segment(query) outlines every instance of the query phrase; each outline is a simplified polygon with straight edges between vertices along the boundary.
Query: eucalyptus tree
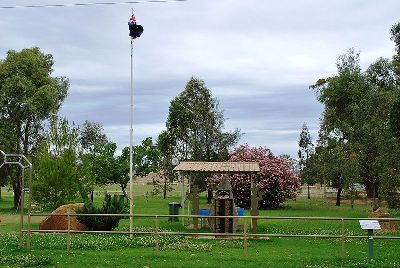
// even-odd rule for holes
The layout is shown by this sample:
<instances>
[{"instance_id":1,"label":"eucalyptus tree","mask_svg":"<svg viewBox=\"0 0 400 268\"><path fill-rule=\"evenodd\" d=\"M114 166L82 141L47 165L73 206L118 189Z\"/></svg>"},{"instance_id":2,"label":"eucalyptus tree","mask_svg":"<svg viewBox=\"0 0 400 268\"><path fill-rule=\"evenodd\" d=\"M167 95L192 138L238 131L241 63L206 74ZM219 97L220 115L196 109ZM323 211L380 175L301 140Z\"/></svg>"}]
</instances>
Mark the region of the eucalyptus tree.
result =
<instances>
[{"instance_id":1,"label":"eucalyptus tree","mask_svg":"<svg viewBox=\"0 0 400 268\"><path fill-rule=\"evenodd\" d=\"M333 76L319 80L311 87L316 91L318 100L325 105L320 132L324 133L323 137L336 140L339 147L345 148L346 157L352 156L351 161L358 162L358 167L351 170L358 170L359 176L366 186L368 197L374 198L374 209L379 206L379 193L385 193L389 180L395 183L392 175L388 175L398 168L397 162L398 156L399 140L395 138L396 126L396 104L400 94L399 81L399 63L400 27L398 23L392 29L392 39L395 43L396 53L392 59L379 58L364 71L360 68L359 59L359 53L353 49L338 58L337 65L338 73Z\"/></svg>"},{"instance_id":2,"label":"eucalyptus tree","mask_svg":"<svg viewBox=\"0 0 400 268\"><path fill-rule=\"evenodd\" d=\"M161 191L164 199L165 199L168 192L173 190L172 183L178 179L177 174L173 170L174 166L172 162L175 157L174 150L175 141L168 131L164 131L159 134L157 141L157 145L160 153L159 169L158 174L161 180L154 181L154 188L153 192L157 195Z\"/></svg>"},{"instance_id":3,"label":"eucalyptus tree","mask_svg":"<svg viewBox=\"0 0 400 268\"><path fill-rule=\"evenodd\" d=\"M101 123L97 122L93 122L86 120L82 126L82 127L80 131L80 142L83 150L84 150L89 153L94 153L100 148L106 146L109 142L109 141L106 134L105 135L104 129Z\"/></svg>"},{"instance_id":4,"label":"eucalyptus tree","mask_svg":"<svg viewBox=\"0 0 400 268\"><path fill-rule=\"evenodd\" d=\"M68 80L64 77L58 77L52 76L54 63L52 55L41 52L39 48L35 47L34 48L24 49L20 51L10 50L4 60L0 61L0 121L3 125L4 121L10 126L5 129L13 144L8 144L5 150L10 152L23 154L28 157L32 157L40 142L43 138L43 126L45 121L52 115L56 114L67 95L69 85ZM19 179L13 178L11 181L14 193L14 207L20 207L20 197L21 187Z\"/></svg>"},{"instance_id":5,"label":"eucalyptus tree","mask_svg":"<svg viewBox=\"0 0 400 268\"><path fill-rule=\"evenodd\" d=\"M298 153L300 170L300 177L302 180L302 182L306 182L307 184L308 199L310 199L310 184L313 184L317 181L315 181L313 176L302 176L302 172L309 158L313 153L313 146L312 139L310 134L306 123L303 123L302 128L299 139L299 149Z\"/></svg>"},{"instance_id":6,"label":"eucalyptus tree","mask_svg":"<svg viewBox=\"0 0 400 268\"><path fill-rule=\"evenodd\" d=\"M80 130L79 138L81 149L79 158L81 163L80 174L81 178L80 179L82 188L85 193L84 199L87 199L86 193L90 193L91 201L93 201L94 188L96 184L102 184L102 178L101 174L97 174L99 167L94 161L101 159L100 153L106 154L111 148L110 142L105 133L102 124L98 122L93 122L86 120L83 124ZM115 147L112 151L112 158L115 152L116 145L111 145Z\"/></svg>"},{"instance_id":7,"label":"eucalyptus tree","mask_svg":"<svg viewBox=\"0 0 400 268\"><path fill-rule=\"evenodd\" d=\"M168 135L171 136L174 156L182 160L205 161L223 161L228 159L229 155L229 151L238 141L240 137L240 131L237 129L231 132L223 132L225 119L222 111L219 107L219 102L212 94L211 90L207 88L204 82L198 78L192 77L188 82L182 92L171 101L166 126ZM207 188L202 178L198 178L195 183L203 189ZM209 199L212 197L209 191Z\"/></svg>"}]
</instances>

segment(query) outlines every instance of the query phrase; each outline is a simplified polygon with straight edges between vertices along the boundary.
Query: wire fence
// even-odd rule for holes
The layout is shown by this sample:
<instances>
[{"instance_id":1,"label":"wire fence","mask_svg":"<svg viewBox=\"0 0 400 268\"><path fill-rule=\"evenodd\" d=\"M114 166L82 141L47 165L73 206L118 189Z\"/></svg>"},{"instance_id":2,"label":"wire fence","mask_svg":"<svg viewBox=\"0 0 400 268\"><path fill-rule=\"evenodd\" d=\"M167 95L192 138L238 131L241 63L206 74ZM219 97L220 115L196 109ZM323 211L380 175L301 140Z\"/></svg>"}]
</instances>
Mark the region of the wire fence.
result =
<instances>
[{"instance_id":1,"label":"wire fence","mask_svg":"<svg viewBox=\"0 0 400 268\"><path fill-rule=\"evenodd\" d=\"M189 215L172 215L126 214L86 214L68 213L62 214L40 213L29 214L30 217L44 217L48 216L59 217L67 217L68 227L66 230L47 230L31 229L31 226L28 224L27 228L20 231L26 234L26 247L30 249L30 242L32 233L54 233L65 234L67 237L66 247L69 251L71 247L71 235L84 233L89 234L113 234L136 235L152 235L155 239L155 254L158 255L159 249L159 235L176 235L196 237L216 237L220 238L227 237L243 239L243 248L244 256L247 256L248 240L253 239L271 237L304 238L320 238L341 239L342 256L346 256L346 239L384 239L399 240L400 236L394 235L374 235L372 238L370 234L362 235L354 235L347 232L345 226L345 222L353 222L363 220L377 220L380 222L399 222L400 218L357 218L323 217L297 217L275 216L223 216ZM116 217L127 218L131 217L139 219L142 218L150 218L154 220L153 230L149 231L126 231L122 230L114 231L95 231L73 230L71 227L71 218L77 216L87 216ZM276 233L266 233L252 232L250 228L253 222L259 220L266 220L270 221L275 220L296 221L300 220L310 222L317 221L341 222L341 227L338 234L298 234ZM177 231L167 231L160 229L160 219L182 218L182 223L184 218L188 218L204 220L227 219L232 219L236 221L240 219L243 223L243 232L229 233L202 232L200 227L193 230Z\"/></svg>"}]
</instances>

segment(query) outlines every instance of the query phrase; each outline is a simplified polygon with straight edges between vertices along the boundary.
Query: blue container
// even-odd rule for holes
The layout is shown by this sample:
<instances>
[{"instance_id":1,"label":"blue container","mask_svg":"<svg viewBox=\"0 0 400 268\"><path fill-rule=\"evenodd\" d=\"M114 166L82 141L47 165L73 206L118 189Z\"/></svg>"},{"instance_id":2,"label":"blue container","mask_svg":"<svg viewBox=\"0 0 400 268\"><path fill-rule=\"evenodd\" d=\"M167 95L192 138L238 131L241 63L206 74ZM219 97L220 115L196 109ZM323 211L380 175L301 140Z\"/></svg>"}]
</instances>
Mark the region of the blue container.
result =
<instances>
[{"instance_id":1,"label":"blue container","mask_svg":"<svg viewBox=\"0 0 400 268\"><path fill-rule=\"evenodd\" d=\"M240 216L244 216L244 208L238 208L237 211L237 215Z\"/></svg>"},{"instance_id":2,"label":"blue container","mask_svg":"<svg viewBox=\"0 0 400 268\"><path fill-rule=\"evenodd\" d=\"M210 215L210 210L208 209L201 209L200 208L199 215L208 216Z\"/></svg>"},{"instance_id":3,"label":"blue container","mask_svg":"<svg viewBox=\"0 0 400 268\"><path fill-rule=\"evenodd\" d=\"M200 209L199 214L199 215L204 216L209 216L210 214L210 210L208 209ZM203 218L200 218L200 223L202 227L203 222Z\"/></svg>"}]
</instances>

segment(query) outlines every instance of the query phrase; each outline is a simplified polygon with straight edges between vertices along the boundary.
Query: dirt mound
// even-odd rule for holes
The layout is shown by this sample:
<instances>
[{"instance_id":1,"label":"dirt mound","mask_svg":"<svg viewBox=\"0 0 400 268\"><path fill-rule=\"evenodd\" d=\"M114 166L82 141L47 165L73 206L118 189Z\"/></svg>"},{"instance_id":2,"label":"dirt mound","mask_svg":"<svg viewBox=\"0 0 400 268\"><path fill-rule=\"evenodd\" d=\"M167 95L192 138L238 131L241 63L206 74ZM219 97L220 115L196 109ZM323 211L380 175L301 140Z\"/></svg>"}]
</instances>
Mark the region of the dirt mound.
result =
<instances>
[{"instance_id":1,"label":"dirt mound","mask_svg":"<svg viewBox=\"0 0 400 268\"><path fill-rule=\"evenodd\" d=\"M379 220L380 226L381 226L381 230L379 231L390 232L394 232L398 231L398 227L397 226L396 221L386 220ZM392 217L389 213L382 210L382 209L379 208L373 212L369 215L369 218L392 218Z\"/></svg>"},{"instance_id":2,"label":"dirt mound","mask_svg":"<svg viewBox=\"0 0 400 268\"><path fill-rule=\"evenodd\" d=\"M57 216L55 215L60 214L75 213L75 210L84 206L81 202L77 204L69 204L61 206L52 212L52 214L42 221L39 226L40 230L68 230L68 216ZM70 230L87 230L86 226L78 222L77 217L75 216L70 216Z\"/></svg>"}]
</instances>

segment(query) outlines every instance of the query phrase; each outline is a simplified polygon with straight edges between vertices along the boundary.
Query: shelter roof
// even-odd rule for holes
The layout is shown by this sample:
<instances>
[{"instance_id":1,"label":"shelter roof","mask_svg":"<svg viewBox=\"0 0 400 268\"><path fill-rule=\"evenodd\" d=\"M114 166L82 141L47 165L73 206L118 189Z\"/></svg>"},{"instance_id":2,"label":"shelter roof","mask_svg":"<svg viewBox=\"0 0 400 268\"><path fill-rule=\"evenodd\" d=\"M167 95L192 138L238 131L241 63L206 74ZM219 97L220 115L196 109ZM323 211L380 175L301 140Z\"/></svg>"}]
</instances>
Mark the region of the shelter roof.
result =
<instances>
[{"instance_id":1,"label":"shelter roof","mask_svg":"<svg viewBox=\"0 0 400 268\"><path fill-rule=\"evenodd\" d=\"M199 162L185 161L187 162L182 162L174 168L174 171L184 172L191 173L256 173L260 171L259 164L258 162Z\"/></svg>"}]
</instances>

